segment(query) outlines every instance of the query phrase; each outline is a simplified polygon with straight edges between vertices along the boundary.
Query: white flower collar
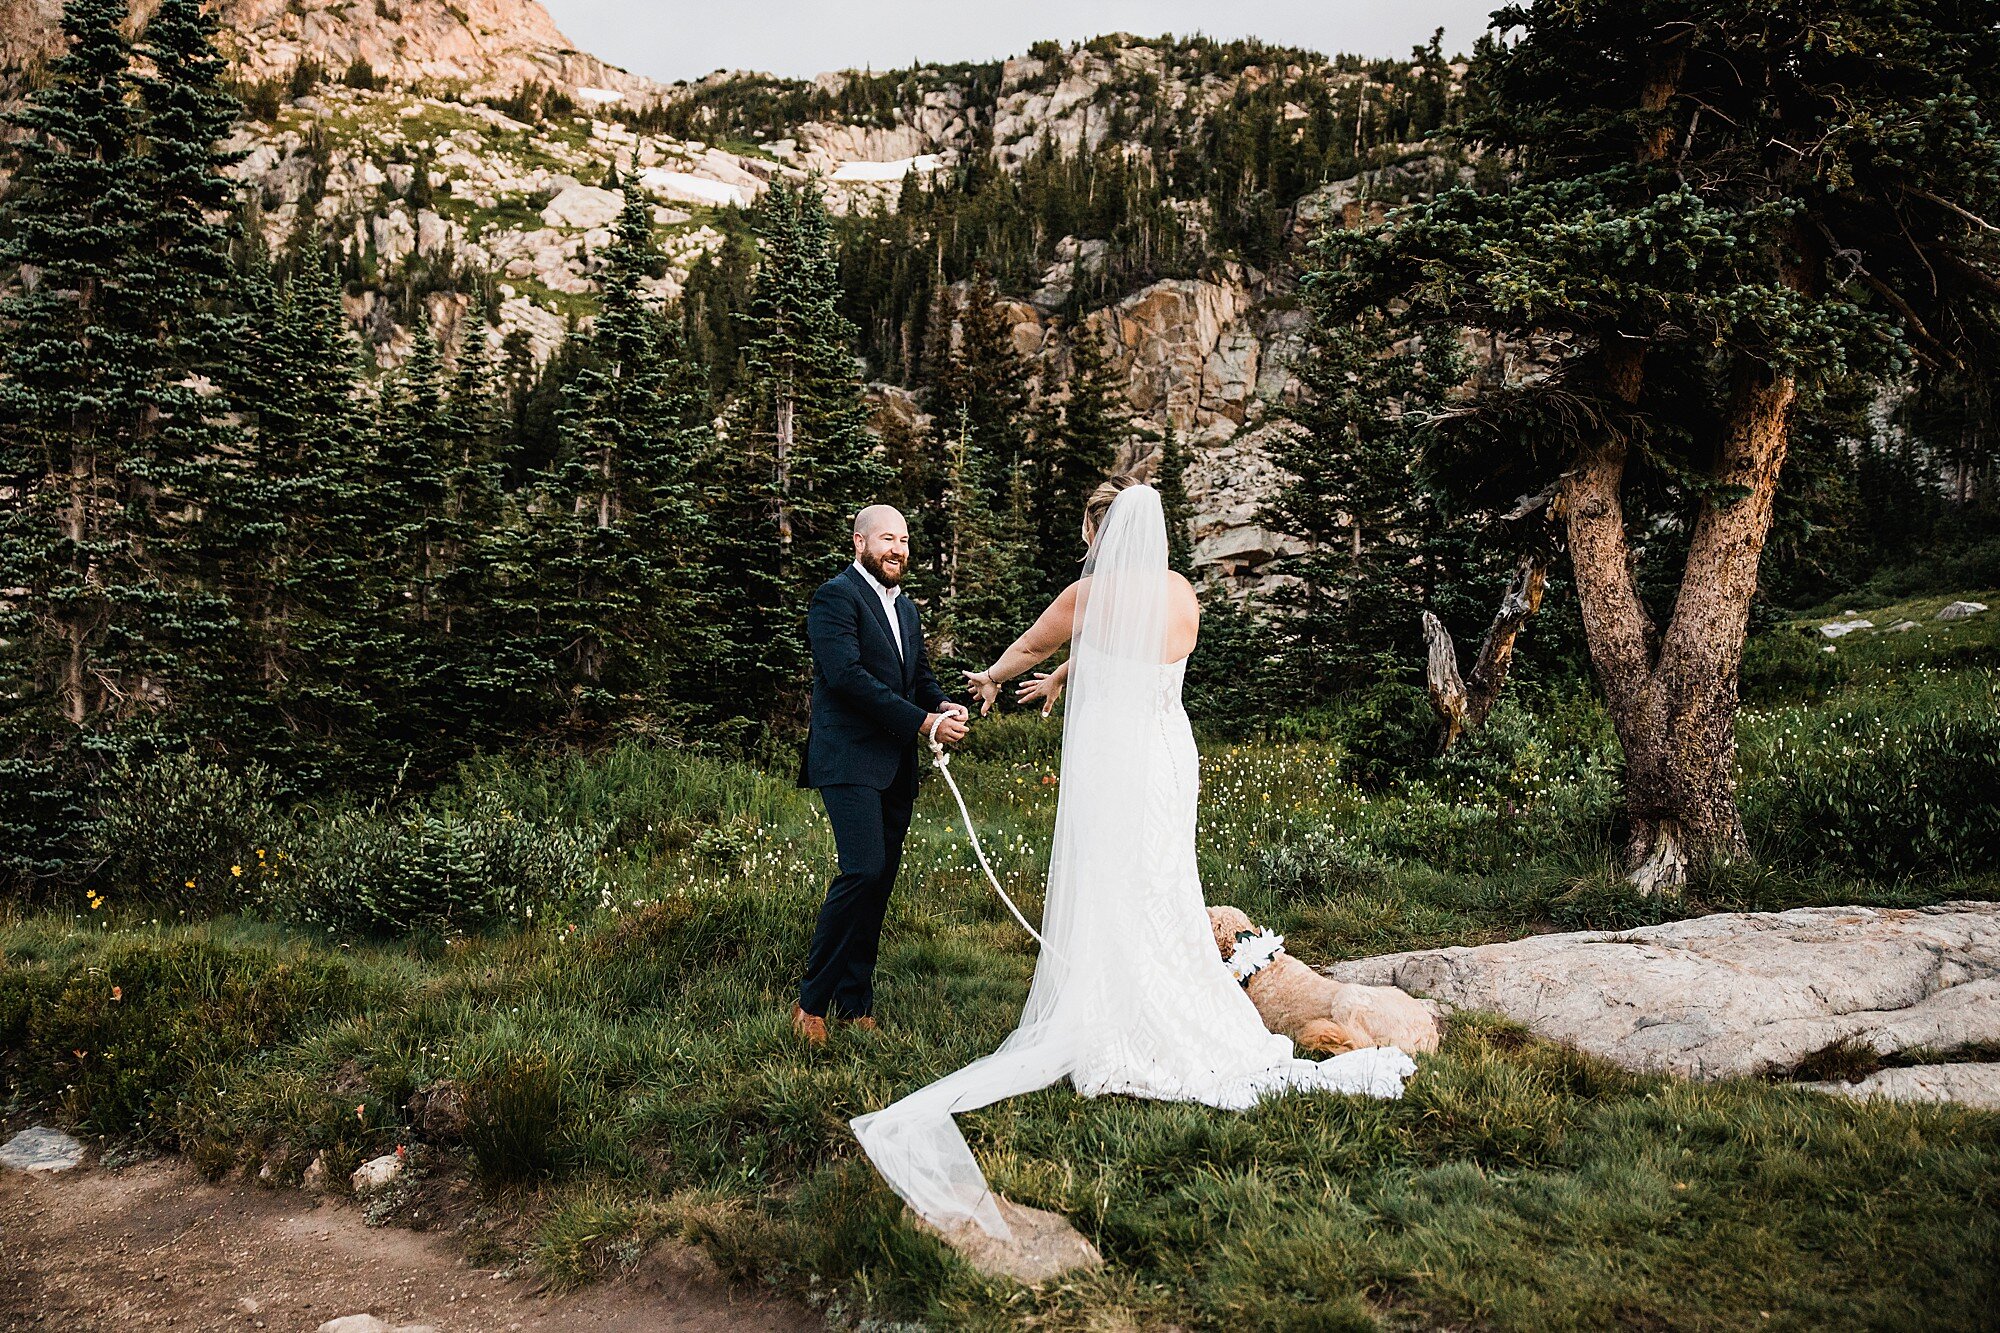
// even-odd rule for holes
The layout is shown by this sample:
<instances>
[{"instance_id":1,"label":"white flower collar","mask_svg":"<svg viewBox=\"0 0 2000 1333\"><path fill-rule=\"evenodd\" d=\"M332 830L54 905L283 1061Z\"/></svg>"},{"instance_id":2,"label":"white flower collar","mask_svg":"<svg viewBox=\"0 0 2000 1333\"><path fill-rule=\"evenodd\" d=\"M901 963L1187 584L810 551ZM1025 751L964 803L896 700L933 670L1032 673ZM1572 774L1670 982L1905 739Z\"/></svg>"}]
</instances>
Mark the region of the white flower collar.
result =
<instances>
[{"instance_id":1,"label":"white flower collar","mask_svg":"<svg viewBox=\"0 0 2000 1333\"><path fill-rule=\"evenodd\" d=\"M1252 977L1271 964L1282 950L1283 938L1268 929L1255 932L1237 932L1234 951L1225 964L1239 983L1246 986Z\"/></svg>"}]
</instances>

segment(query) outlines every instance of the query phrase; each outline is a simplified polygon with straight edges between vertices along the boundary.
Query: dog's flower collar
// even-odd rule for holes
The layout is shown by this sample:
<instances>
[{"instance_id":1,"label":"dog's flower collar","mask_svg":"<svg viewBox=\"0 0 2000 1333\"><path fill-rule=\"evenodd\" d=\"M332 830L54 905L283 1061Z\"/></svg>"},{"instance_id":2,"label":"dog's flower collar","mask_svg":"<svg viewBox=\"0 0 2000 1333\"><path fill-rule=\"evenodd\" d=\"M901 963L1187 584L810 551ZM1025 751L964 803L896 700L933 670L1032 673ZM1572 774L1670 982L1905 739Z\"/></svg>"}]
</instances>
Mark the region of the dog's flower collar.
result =
<instances>
[{"instance_id":1,"label":"dog's flower collar","mask_svg":"<svg viewBox=\"0 0 2000 1333\"><path fill-rule=\"evenodd\" d=\"M1247 986L1251 978L1270 964L1282 950L1283 938L1268 930L1237 932L1235 947L1226 965L1239 984Z\"/></svg>"}]
</instances>

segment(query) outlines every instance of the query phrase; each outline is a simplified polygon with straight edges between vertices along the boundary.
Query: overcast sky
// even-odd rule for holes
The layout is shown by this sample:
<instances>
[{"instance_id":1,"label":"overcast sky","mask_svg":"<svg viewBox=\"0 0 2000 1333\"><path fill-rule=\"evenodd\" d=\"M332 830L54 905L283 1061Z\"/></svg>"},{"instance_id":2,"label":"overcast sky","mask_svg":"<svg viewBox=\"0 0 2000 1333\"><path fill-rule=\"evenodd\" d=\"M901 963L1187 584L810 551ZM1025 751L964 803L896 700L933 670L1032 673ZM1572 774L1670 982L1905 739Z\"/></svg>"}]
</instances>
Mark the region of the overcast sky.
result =
<instances>
[{"instance_id":1,"label":"overcast sky","mask_svg":"<svg viewBox=\"0 0 2000 1333\"><path fill-rule=\"evenodd\" d=\"M1076 40L1118 30L1144 35L1201 33L1223 39L1249 37L1331 53L1402 57L1442 25L1446 51L1468 51L1501 0L700 0L543 0L560 27L581 49L627 69L663 81L697 78L718 68L761 70L796 78L842 68L894 69L915 63L984 60L1019 54L1038 39Z\"/></svg>"}]
</instances>

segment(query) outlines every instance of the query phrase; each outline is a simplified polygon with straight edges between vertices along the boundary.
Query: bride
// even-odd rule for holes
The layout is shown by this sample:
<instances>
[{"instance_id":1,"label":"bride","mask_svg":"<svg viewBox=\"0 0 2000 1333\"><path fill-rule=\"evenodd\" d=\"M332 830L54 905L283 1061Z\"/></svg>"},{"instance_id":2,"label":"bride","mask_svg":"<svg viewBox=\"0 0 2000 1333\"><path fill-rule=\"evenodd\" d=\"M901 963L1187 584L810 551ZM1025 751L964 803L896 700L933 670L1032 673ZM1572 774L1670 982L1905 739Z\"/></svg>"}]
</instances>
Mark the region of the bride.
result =
<instances>
[{"instance_id":1,"label":"bride","mask_svg":"<svg viewBox=\"0 0 2000 1333\"><path fill-rule=\"evenodd\" d=\"M971 1222L1003 1240L1012 1234L951 1115L1067 1080L1085 1097L1115 1093L1243 1110L1271 1092L1317 1089L1395 1097L1415 1065L1405 1053L1388 1047L1355 1051L1318 1063L1293 1057L1290 1039L1270 1032L1217 953L1204 905L1195 856L1198 756L1180 694L1186 658L1196 643L1200 607L1187 580L1169 570L1163 506L1155 489L1120 476L1098 488L1087 503L1083 535L1090 548L1083 573L990 669L967 676L989 711L1001 685L1073 640L1069 668L1021 690L1049 703L1066 682L1069 691L1057 814L1042 924L1044 944L1019 1026L994 1053L851 1123L859 1143L886 1180L920 1216L947 1232Z\"/></svg>"}]
</instances>

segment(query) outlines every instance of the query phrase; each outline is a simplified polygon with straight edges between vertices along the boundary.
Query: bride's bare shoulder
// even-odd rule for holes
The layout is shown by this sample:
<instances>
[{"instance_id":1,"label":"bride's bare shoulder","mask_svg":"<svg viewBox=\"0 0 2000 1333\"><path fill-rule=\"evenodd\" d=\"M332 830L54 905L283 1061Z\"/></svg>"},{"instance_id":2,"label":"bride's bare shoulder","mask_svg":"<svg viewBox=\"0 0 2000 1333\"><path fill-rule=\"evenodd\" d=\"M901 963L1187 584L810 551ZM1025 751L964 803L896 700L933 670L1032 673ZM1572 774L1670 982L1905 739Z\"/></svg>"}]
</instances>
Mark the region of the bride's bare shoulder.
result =
<instances>
[{"instance_id":1,"label":"bride's bare shoulder","mask_svg":"<svg viewBox=\"0 0 2000 1333\"><path fill-rule=\"evenodd\" d=\"M1185 602L1194 604L1198 609L1199 599L1192 583L1178 571L1168 570L1169 585L1175 595L1179 597Z\"/></svg>"}]
</instances>

